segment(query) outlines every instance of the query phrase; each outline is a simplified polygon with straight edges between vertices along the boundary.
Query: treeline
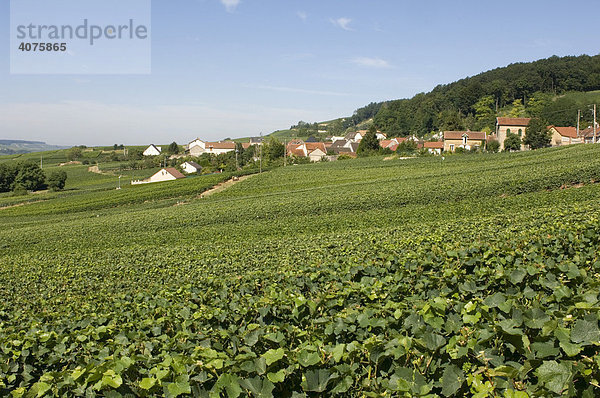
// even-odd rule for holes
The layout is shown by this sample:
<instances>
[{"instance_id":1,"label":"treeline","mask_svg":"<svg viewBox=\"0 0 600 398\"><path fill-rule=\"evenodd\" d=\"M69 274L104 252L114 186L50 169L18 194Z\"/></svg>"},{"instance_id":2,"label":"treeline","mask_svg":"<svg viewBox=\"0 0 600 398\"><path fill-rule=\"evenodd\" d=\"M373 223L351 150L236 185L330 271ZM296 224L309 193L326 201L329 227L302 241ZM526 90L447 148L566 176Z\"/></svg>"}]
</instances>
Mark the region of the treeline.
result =
<instances>
[{"instance_id":1,"label":"treeline","mask_svg":"<svg viewBox=\"0 0 600 398\"><path fill-rule=\"evenodd\" d=\"M12 164L0 164L0 192L8 192L13 191L19 194L25 193L28 191L37 191L45 189L60 190L64 189L67 177L66 172L61 170L51 172L47 174L43 171L37 163L31 162L24 162Z\"/></svg>"},{"instance_id":2,"label":"treeline","mask_svg":"<svg viewBox=\"0 0 600 398\"><path fill-rule=\"evenodd\" d=\"M430 92L417 94L414 98L391 101L383 104L373 119L376 127L391 136L405 136L411 134L424 135L433 131L468 128L493 131L495 115L519 111L525 116L540 116L551 124L571 126L575 123L578 103L575 99L553 100L556 95L574 91L585 92L600 89L600 56L584 56L554 57L529 63L519 63L496 69L446 85L439 85Z\"/></svg>"}]
</instances>

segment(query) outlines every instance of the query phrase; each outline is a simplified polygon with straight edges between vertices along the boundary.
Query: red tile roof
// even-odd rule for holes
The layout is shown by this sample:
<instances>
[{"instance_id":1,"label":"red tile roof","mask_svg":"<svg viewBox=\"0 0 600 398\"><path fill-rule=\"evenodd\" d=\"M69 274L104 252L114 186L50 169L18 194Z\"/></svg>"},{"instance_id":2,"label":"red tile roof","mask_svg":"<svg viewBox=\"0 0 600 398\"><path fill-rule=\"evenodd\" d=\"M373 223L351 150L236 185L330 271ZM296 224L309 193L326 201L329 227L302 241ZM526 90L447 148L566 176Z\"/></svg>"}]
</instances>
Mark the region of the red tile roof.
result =
<instances>
[{"instance_id":1,"label":"red tile roof","mask_svg":"<svg viewBox=\"0 0 600 398\"><path fill-rule=\"evenodd\" d=\"M208 142L205 144L206 148L221 149L235 149L236 145L236 143L232 141L226 141L224 142Z\"/></svg>"},{"instance_id":2,"label":"red tile roof","mask_svg":"<svg viewBox=\"0 0 600 398\"><path fill-rule=\"evenodd\" d=\"M383 148L387 148L394 141L385 139L380 141L380 146Z\"/></svg>"},{"instance_id":3,"label":"red tile roof","mask_svg":"<svg viewBox=\"0 0 600 398\"><path fill-rule=\"evenodd\" d=\"M462 139L464 134L467 134L469 140L486 140L487 136L485 132L463 131L445 131L444 134L444 139Z\"/></svg>"},{"instance_id":4,"label":"red tile roof","mask_svg":"<svg viewBox=\"0 0 600 398\"><path fill-rule=\"evenodd\" d=\"M443 149L444 148L444 144L445 143L436 141L434 142L425 142L424 145L425 148L439 149Z\"/></svg>"},{"instance_id":5,"label":"red tile roof","mask_svg":"<svg viewBox=\"0 0 600 398\"><path fill-rule=\"evenodd\" d=\"M291 155L299 157L303 157L305 156L304 152L301 148L297 147L292 149L291 148L288 152L290 156Z\"/></svg>"},{"instance_id":6,"label":"red tile roof","mask_svg":"<svg viewBox=\"0 0 600 398\"><path fill-rule=\"evenodd\" d=\"M548 129L555 129L561 136L573 138L577 138L577 129L574 127L563 127L549 126Z\"/></svg>"},{"instance_id":7,"label":"red tile roof","mask_svg":"<svg viewBox=\"0 0 600 398\"><path fill-rule=\"evenodd\" d=\"M516 118L502 117L498 117L497 120L498 125L503 126L511 126L526 127L528 126L531 119L532 118Z\"/></svg>"},{"instance_id":8,"label":"red tile roof","mask_svg":"<svg viewBox=\"0 0 600 398\"><path fill-rule=\"evenodd\" d=\"M327 152L325 145L321 142L307 142L305 143L308 154L309 153L317 149L319 149L323 151L323 152Z\"/></svg>"},{"instance_id":9,"label":"red tile roof","mask_svg":"<svg viewBox=\"0 0 600 398\"><path fill-rule=\"evenodd\" d=\"M249 143L242 143L242 147L243 149L247 149L253 144Z\"/></svg>"},{"instance_id":10,"label":"red tile roof","mask_svg":"<svg viewBox=\"0 0 600 398\"><path fill-rule=\"evenodd\" d=\"M177 179L185 178L185 175L184 175L176 169L174 168L166 168L165 171L166 171L170 174Z\"/></svg>"}]
</instances>

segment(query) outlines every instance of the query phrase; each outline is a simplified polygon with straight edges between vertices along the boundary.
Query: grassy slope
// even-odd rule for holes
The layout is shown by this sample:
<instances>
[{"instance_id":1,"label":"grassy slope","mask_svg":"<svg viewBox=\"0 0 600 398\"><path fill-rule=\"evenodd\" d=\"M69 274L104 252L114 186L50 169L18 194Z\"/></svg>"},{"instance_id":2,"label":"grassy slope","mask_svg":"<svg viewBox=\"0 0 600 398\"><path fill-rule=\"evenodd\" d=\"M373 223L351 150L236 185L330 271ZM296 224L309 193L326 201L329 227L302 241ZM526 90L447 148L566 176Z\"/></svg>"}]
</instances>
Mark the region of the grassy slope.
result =
<instances>
[{"instance_id":1,"label":"grassy slope","mask_svg":"<svg viewBox=\"0 0 600 398\"><path fill-rule=\"evenodd\" d=\"M218 280L265 280L254 295L267 301L271 280L283 272L309 276L310 270L333 267L340 263L357 266L391 256L408 259L424 250L464 249L501 238L528 240L563 226L571 227L583 220L597 220L600 215L596 204L600 186L592 183L579 189L559 189L562 185L600 179L600 147L581 146L514 154L450 156L442 163L439 158L384 161L380 158L290 167L254 177L210 198L190 201L185 206L173 206L175 200L132 203L128 195L114 196L89 212L74 195L52 205L41 203L0 211L0 295L6 299L0 304L0 313L8 314L2 327L8 333L28 328L41 317L49 329L59 328L68 319L88 319L91 312L119 315L111 312L137 296L169 297L169 307L178 308L188 297L188 285L202 285L215 276ZM190 179L176 183L187 199L197 181ZM239 291L228 289L229 301L235 301ZM145 188L160 191L169 184ZM76 209L66 214L63 210L72 206Z\"/></svg>"}]
</instances>

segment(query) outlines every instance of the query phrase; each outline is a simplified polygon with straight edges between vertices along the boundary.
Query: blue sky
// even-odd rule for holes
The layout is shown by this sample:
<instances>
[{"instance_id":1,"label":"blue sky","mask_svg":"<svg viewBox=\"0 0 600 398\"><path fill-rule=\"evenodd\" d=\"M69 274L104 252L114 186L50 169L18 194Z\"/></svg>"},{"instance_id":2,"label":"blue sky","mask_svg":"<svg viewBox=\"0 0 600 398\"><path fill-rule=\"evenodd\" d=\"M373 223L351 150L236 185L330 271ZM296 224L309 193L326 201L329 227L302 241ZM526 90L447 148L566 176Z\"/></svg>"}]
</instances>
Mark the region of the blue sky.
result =
<instances>
[{"instance_id":1,"label":"blue sky","mask_svg":"<svg viewBox=\"0 0 600 398\"><path fill-rule=\"evenodd\" d=\"M5 39L0 42L0 115L0 138L41 140L52 144L71 145L135 144L185 142L197 137L211 140L263 134L303 121L320 121L353 114L353 110L370 102L409 97L442 84L514 62L530 61L555 55L599 54L596 26L591 15L599 15L600 4L597 0L563 1L506 1L502 2L460 1L342 0L152 0L152 72L148 75L11 75L9 53L10 20L9 1L0 2L0 29Z\"/></svg>"}]
</instances>

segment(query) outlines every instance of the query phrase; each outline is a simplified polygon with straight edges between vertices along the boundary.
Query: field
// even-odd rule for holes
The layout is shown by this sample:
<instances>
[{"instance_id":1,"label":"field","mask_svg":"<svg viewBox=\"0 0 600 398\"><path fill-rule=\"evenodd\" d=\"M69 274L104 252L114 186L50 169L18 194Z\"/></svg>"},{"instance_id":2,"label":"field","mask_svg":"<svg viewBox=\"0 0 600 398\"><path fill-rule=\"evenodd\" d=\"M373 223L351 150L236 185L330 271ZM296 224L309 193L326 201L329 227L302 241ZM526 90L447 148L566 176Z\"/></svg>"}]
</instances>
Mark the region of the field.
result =
<instances>
[{"instance_id":1,"label":"field","mask_svg":"<svg viewBox=\"0 0 600 398\"><path fill-rule=\"evenodd\" d=\"M73 173L81 175L66 192L41 194L43 199L0 210L0 396L211 396L299 397L306 396L475 396L480 397L599 396L600 242L600 145L582 145L521 153L469 155L386 161L381 157L279 168L248 179L203 200L198 194L230 175L216 175L114 190L115 177L89 176L75 166ZM4 201L19 205L17 197L0 197L0 208Z\"/></svg>"}]
</instances>

